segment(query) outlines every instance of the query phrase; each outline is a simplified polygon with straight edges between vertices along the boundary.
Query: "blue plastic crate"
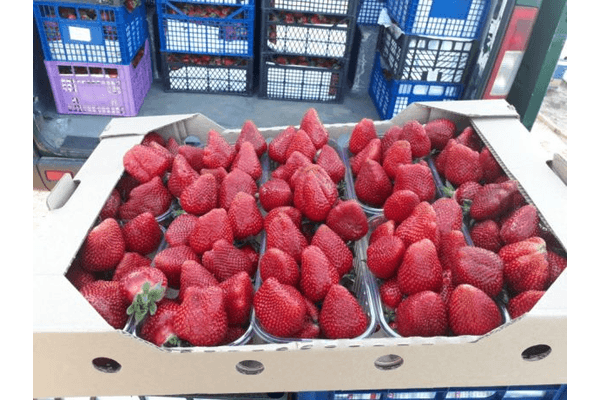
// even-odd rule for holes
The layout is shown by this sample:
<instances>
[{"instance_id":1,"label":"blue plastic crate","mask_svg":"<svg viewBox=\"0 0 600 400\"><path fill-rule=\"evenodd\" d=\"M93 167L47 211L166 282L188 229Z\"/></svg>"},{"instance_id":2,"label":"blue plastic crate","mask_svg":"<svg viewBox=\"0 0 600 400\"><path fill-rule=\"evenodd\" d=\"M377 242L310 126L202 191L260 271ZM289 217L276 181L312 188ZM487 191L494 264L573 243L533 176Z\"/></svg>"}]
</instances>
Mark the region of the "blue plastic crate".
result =
<instances>
[{"instance_id":1,"label":"blue plastic crate","mask_svg":"<svg viewBox=\"0 0 600 400\"><path fill-rule=\"evenodd\" d=\"M444 82L433 82L392 79L391 73L382 65L379 52L375 58L369 88L369 93L379 114L380 118L384 120L392 118L413 102L458 100L462 95L464 88L463 84L450 83Z\"/></svg>"},{"instance_id":2,"label":"blue plastic crate","mask_svg":"<svg viewBox=\"0 0 600 400\"><path fill-rule=\"evenodd\" d=\"M386 8L390 16L406 34L439 36L470 39L480 39L481 31L489 12L491 0L387 0Z\"/></svg>"},{"instance_id":3,"label":"blue plastic crate","mask_svg":"<svg viewBox=\"0 0 600 400\"><path fill-rule=\"evenodd\" d=\"M39 33L45 60L50 61L60 61L129 65L138 51L143 46L148 36L148 30L146 18L146 9L143 2L131 12L123 6L116 7L95 4L67 3L53 1L43 2L35 1L33 7L35 19Z\"/></svg>"},{"instance_id":4,"label":"blue plastic crate","mask_svg":"<svg viewBox=\"0 0 600 400\"><path fill-rule=\"evenodd\" d=\"M200 1L190 0L184 1L156 0L157 7L158 27L160 39L160 48L162 52L175 52L232 56L253 57L254 30L255 10L254 0L244 0L241 5L236 4L235 0L213 1ZM210 12L217 9L217 14Z\"/></svg>"},{"instance_id":5,"label":"blue plastic crate","mask_svg":"<svg viewBox=\"0 0 600 400\"><path fill-rule=\"evenodd\" d=\"M357 24L367 26L376 26L382 9L386 4L386 0L361 0L359 5L359 9L357 17Z\"/></svg>"}]
</instances>

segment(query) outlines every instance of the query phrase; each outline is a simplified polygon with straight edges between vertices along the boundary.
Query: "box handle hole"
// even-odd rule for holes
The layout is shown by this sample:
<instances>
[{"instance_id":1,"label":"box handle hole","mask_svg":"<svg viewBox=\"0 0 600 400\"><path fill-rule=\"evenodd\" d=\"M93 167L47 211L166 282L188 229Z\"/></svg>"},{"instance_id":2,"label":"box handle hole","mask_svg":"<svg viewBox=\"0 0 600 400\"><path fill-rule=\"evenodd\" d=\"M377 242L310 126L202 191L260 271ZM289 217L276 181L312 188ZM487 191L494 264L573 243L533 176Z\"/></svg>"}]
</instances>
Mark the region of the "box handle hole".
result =
<instances>
[{"instance_id":1,"label":"box handle hole","mask_svg":"<svg viewBox=\"0 0 600 400\"><path fill-rule=\"evenodd\" d=\"M242 374L247 375L256 375L262 373L264 370L264 366L261 362L254 360L245 360L240 362L236 366L236 370Z\"/></svg>"},{"instance_id":2,"label":"box handle hole","mask_svg":"<svg viewBox=\"0 0 600 400\"><path fill-rule=\"evenodd\" d=\"M374 364L377 369L384 370L391 370L395 369L399 367L403 364L403 358L397 355L393 354L388 354L377 358Z\"/></svg>"},{"instance_id":3,"label":"box handle hole","mask_svg":"<svg viewBox=\"0 0 600 400\"><path fill-rule=\"evenodd\" d=\"M114 373L118 372L121 368L121 364L114 360L109 358L103 357L99 357L92 360L93 367L98 370L105 373Z\"/></svg>"},{"instance_id":4,"label":"box handle hole","mask_svg":"<svg viewBox=\"0 0 600 400\"><path fill-rule=\"evenodd\" d=\"M547 357L551 352L551 347L547 345L543 344L538 344L540 345L536 345L526 348L521 354L522 358L527 361L538 361L543 359Z\"/></svg>"}]
</instances>

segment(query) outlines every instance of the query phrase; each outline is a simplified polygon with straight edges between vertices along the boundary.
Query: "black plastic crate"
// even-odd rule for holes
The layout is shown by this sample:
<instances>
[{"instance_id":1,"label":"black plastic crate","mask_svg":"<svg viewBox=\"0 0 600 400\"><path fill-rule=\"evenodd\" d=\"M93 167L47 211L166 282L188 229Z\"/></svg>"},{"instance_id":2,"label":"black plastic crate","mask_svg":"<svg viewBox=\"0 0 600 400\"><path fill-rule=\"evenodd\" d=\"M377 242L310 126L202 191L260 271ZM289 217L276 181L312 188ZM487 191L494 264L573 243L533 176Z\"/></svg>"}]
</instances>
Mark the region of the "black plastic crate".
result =
<instances>
[{"instance_id":1,"label":"black plastic crate","mask_svg":"<svg viewBox=\"0 0 600 400\"><path fill-rule=\"evenodd\" d=\"M356 23L356 18L352 16L328 15L319 13L301 12L294 12L270 8L263 9L261 33L261 47L263 52L274 52L291 55L343 58L349 55Z\"/></svg>"},{"instance_id":2,"label":"black plastic crate","mask_svg":"<svg viewBox=\"0 0 600 400\"><path fill-rule=\"evenodd\" d=\"M474 40L468 40L444 37L444 38L402 34L395 38L393 29L381 27L377 46L383 60L387 65L394 79L434 82L463 83L467 80L478 49L478 42Z\"/></svg>"},{"instance_id":3,"label":"black plastic crate","mask_svg":"<svg viewBox=\"0 0 600 400\"><path fill-rule=\"evenodd\" d=\"M346 80L348 64L348 59L336 59L312 57L294 57L268 53L261 56L260 71L260 81L258 94L259 98L282 100L341 103L346 89Z\"/></svg>"},{"instance_id":4,"label":"black plastic crate","mask_svg":"<svg viewBox=\"0 0 600 400\"><path fill-rule=\"evenodd\" d=\"M294 12L303 12L340 15L355 16L357 11L358 0L262 0L262 9L273 9L284 10Z\"/></svg>"},{"instance_id":5,"label":"black plastic crate","mask_svg":"<svg viewBox=\"0 0 600 400\"><path fill-rule=\"evenodd\" d=\"M248 96L252 95L254 90L253 71L254 59L249 58L177 53L162 53L161 55L164 90L168 92L189 92L196 93L229 94Z\"/></svg>"}]
</instances>

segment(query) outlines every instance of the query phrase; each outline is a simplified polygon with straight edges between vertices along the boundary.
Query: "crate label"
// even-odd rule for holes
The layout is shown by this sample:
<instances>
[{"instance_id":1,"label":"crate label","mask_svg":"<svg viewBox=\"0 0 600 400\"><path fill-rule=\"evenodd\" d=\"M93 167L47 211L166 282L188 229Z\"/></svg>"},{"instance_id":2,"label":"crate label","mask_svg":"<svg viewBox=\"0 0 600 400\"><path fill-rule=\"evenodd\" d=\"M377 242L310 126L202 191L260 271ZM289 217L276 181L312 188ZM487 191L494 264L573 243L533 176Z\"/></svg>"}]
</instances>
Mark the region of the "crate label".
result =
<instances>
[{"instance_id":1,"label":"crate label","mask_svg":"<svg viewBox=\"0 0 600 400\"><path fill-rule=\"evenodd\" d=\"M72 40L89 42L92 40L91 37L91 33L90 29L86 28L69 26L69 31L70 39Z\"/></svg>"}]
</instances>

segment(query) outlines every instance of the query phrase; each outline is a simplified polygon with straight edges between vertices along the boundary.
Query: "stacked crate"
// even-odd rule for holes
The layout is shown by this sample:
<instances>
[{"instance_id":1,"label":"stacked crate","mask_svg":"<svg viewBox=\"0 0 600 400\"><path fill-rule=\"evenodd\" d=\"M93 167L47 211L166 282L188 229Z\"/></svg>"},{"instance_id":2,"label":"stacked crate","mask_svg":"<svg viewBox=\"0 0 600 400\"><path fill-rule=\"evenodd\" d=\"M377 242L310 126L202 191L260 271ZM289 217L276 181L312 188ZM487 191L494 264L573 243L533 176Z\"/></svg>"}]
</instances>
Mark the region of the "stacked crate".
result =
<instances>
[{"instance_id":1,"label":"stacked crate","mask_svg":"<svg viewBox=\"0 0 600 400\"><path fill-rule=\"evenodd\" d=\"M152 83L152 72L145 4L140 0L95 0L65 2L52 0L44 1L34 0L34 17L38 30L45 60L45 64L55 101L57 112L61 114L103 115L118 116L137 116Z\"/></svg>"},{"instance_id":2,"label":"stacked crate","mask_svg":"<svg viewBox=\"0 0 600 400\"><path fill-rule=\"evenodd\" d=\"M369 90L370 95L382 119L390 119L415 101L432 101L457 100L461 97L478 49L482 28L487 18L491 0L459 0L450 2L445 0L388 0L386 6L387 11L393 23L390 27L381 26Z\"/></svg>"},{"instance_id":3,"label":"stacked crate","mask_svg":"<svg viewBox=\"0 0 600 400\"><path fill-rule=\"evenodd\" d=\"M261 48L259 97L268 99L342 103L346 84L351 47L356 24L357 0L262 0L262 10L260 44Z\"/></svg>"},{"instance_id":4,"label":"stacked crate","mask_svg":"<svg viewBox=\"0 0 600 400\"><path fill-rule=\"evenodd\" d=\"M246 95L251 95L254 87L253 79L255 5L254 0L156 0L164 91Z\"/></svg>"}]
</instances>

